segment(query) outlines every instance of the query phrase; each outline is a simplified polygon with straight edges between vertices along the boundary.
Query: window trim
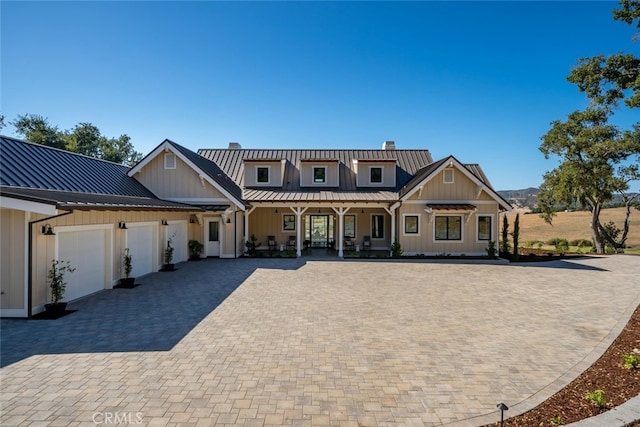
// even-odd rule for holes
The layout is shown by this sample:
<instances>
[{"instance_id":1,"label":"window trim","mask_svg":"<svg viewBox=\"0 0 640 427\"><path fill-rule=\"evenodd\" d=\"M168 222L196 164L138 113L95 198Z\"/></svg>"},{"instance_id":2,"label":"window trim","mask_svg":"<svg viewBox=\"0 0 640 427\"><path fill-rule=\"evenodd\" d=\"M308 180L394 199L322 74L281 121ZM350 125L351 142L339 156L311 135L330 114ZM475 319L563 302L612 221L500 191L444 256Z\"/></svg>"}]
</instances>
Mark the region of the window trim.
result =
<instances>
[{"instance_id":1,"label":"window trim","mask_svg":"<svg viewBox=\"0 0 640 427\"><path fill-rule=\"evenodd\" d=\"M172 153L164 153L164 169L167 170L175 170L177 166L177 158L176 154L171 152ZM173 158L173 164L172 167L168 161L171 158Z\"/></svg>"},{"instance_id":2,"label":"window trim","mask_svg":"<svg viewBox=\"0 0 640 427\"><path fill-rule=\"evenodd\" d=\"M485 243L490 241L493 240L494 226L494 215L490 214L477 214L476 217L476 242L479 243ZM490 227L489 234L489 238L487 239L480 239L479 235L480 231L480 227L479 226L481 217L488 217L490 221L489 226Z\"/></svg>"},{"instance_id":3,"label":"window trim","mask_svg":"<svg viewBox=\"0 0 640 427\"><path fill-rule=\"evenodd\" d=\"M344 228L343 232L344 236L342 237L349 237L352 239L356 239L357 237L357 216L354 214L348 215L350 214L346 214L345 216L344 214L344 221L343 228ZM353 235L348 235L346 231L347 227L347 218L352 216L353 220Z\"/></svg>"},{"instance_id":4,"label":"window trim","mask_svg":"<svg viewBox=\"0 0 640 427\"><path fill-rule=\"evenodd\" d=\"M271 166L269 165L256 165L255 168L255 180L257 185L269 185L271 182ZM259 169L267 169L267 180L268 181L264 182L259 181Z\"/></svg>"},{"instance_id":5,"label":"window trim","mask_svg":"<svg viewBox=\"0 0 640 427\"><path fill-rule=\"evenodd\" d=\"M454 168L450 167L448 167L443 170L443 183L446 184L454 184L455 182L455 172ZM451 178L449 182L447 179L447 172L450 172L451 174Z\"/></svg>"},{"instance_id":6,"label":"window trim","mask_svg":"<svg viewBox=\"0 0 640 427\"><path fill-rule=\"evenodd\" d=\"M406 213L402 215L403 219L403 236L409 236L418 237L420 236L421 226L420 227L421 219L421 214L419 213ZM416 231L414 232L408 232L407 229L407 221L406 223L408 217L413 217L417 218L416 227Z\"/></svg>"},{"instance_id":7,"label":"window trim","mask_svg":"<svg viewBox=\"0 0 640 427\"><path fill-rule=\"evenodd\" d=\"M433 221L433 239L434 243L464 243L464 224L463 215L455 214L451 215L445 214L436 215ZM438 218L451 218L456 217L460 219L460 239L438 239L436 236L436 224ZM447 237L449 233L449 225L447 219Z\"/></svg>"},{"instance_id":8,"label":"window trim","mask_svg":"<svg viewBox=\"0 0 640 427\"><path fill-rule=\"evenodd\" d=\"M380 166L370 165L369 168L369 184L373 185L374 184L383 184L384 182L384 168ZM379 169L380 171L380 181L375 183L372 179L372 173L374 169Z\"/></svg>"},{"instance_id":9,"label":"window trim","mask_svg":"<svg viewBox=\"0 0 640 427\"><path fill-rule=\"evenodd\" d=\"M318 166L313 165L311 169L312 175L311 180L313 185L326 185L327 183L327 166L317 165ZM324 174L323 181L316 181L315 175L316 169L320 170L320 169L324 170Z\"/></svg>"},{"instance_id":10,"label":"window trim","mask_svg":"<svg viewBox=\"0 0 640 427\"><path fill-rule=\"evenodd\" d=\"M282 214L282 231L296 231L296 215L294 214ZM292 217L292 227L294 228L287 228L287 226L285 226L289 223L286 221L287 217Z\"/></svg>"},{"instance_id":11,"label":"window trim","mask_svg":"<svg viewBox=\"0 0 640 427\"><path fill-rule=\"evenodd\" d=\"M374 240L384 240L385 238L385 222L384 215L382 214L371 214L370 219L371 217L371 231L371 239ZM382 219L382 233L381 237L374 237L374 230L373 228L374 224L374 217L381 217Z\"/></svg>"}]
</instances>

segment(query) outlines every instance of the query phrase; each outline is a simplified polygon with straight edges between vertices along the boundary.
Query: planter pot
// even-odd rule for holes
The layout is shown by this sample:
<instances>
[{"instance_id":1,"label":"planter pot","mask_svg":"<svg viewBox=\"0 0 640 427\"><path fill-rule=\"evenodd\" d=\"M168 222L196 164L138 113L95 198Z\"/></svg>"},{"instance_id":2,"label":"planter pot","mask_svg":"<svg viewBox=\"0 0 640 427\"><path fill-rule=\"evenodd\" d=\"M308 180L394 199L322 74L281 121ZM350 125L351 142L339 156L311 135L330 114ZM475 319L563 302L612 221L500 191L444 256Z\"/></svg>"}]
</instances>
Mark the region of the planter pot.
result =
<instances>
[{"instance_id":1,"label":"planter pot","mask_svg":"<svg viewBox=\"0 0 640 427\"><path fill-rule=\"evenodd\" d=\"M190 256L189 260L192 261L199 261L203 258L200 257L200 255L194 255Z\"/></svg>"},{"instance_id":2,"label":"planter pot","mask_svg":"<svg viewBox=\"0 0 640 427\"><path fill-rule=\"evenodd\" d=\"M120 279L119 287L127 288L131 288L135 287L135 277L131 277L127 278L124 278Z\"/></svg>"},{"instance_id":3,"label":"planter pot","mask_svg":"<svg viewBox=\"0 0 640 427\"><path fill-rule=\"evenodd\" d=\"M45 311L51 315L52 316L59 316L65 313L67 305L67 303L65 302L59 302L55 304L51 303L45 304Z\"/></svg>"},{"instance_id":4,"label":"planter pot","mask_svg":"<svg viewBox=\"0 0 640 427\"><path fill-rule=\"evenodd\" d=\"M161 270L159 271L167 272L171 272L175 270L174 265L175 264L163 264L163 266Z\"/></svg>"}]
</instances>

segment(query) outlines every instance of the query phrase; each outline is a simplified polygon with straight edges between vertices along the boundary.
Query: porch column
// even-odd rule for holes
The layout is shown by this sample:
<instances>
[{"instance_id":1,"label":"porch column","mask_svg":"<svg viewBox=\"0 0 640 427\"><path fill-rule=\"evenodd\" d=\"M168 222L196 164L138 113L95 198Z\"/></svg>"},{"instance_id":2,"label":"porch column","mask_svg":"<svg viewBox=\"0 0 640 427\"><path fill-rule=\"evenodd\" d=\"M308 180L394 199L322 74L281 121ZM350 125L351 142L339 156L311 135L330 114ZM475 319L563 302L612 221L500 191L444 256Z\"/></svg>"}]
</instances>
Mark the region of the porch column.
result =
<instances>
[{"instance_id":1,"label":"porch column","mask_svg":"<svg viewBox=\"0 0 640 427\"><path fill-rule=\"evenodd\" d=\"M249 237L249 217L251 213L255 210L255 206L252 206L251 208L244 211L244 235L243 240L242 238L244 248L246 248L246 242L248 241ZM245 252L243 248L243 253Z\"/></svg>"},{"instance_id":2,"label":"porch column","mask_svg":"<svg viewBox=\"0 0 640 427\"><path fill-rule=\"evenodd\" d=\"M339 220L339 227L338 240L339 238L338 247L338 255L341 259L343 256L343 251L344 229L344 215L349 211L349 207L346 208L342 207L338 208L334 207L332 208L338 216Z\"/></svg>"},{"instance_id":3,"label":"porch column","mask_svg":"<svg viewBox=\"0 0 640 427\"><path fill-rule=\"evenodd\" d=\"M384 208L386 212L390 215L391 219L391 228L390 237L391 241L390 243L392 246L396 239L396 211L397 209L400 205L399 201L398 203L395 203L388 208ZM390 250L390 255L391 253L391 247Z\"/></svg>"},{"instance_id":4,"label":"porch column","mask_svg":"<svg viewBox=\"0 0 640 427\"><path fill-rule=\"evenodd\" d=\"M302 242L301 237L301 218L303 214L309 207L289 207L296 216L296 239L297 257L301 257L302 254L301 251Z\"/></svg>"}]
</instances>

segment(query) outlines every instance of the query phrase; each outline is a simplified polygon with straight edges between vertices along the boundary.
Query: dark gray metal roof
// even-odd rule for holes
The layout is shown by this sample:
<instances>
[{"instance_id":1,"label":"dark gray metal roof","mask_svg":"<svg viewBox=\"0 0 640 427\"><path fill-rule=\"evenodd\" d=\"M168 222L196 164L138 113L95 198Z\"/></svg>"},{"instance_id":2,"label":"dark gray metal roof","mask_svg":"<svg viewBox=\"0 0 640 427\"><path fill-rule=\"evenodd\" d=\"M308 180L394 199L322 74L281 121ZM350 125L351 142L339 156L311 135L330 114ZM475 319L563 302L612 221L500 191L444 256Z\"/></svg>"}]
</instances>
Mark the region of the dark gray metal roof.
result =
<instances>
[{"instance_id":1,"label":"dark gray metal roof","mask_svg":"<svg viewBox=\"0 0 640 427\"><path fill-rule=\"evenodd\" d=\"M196 207L161 200L139 182L127 175L128 168L122 165L9 137L0 136L0 192L5 196L55 205L59 208L78 209L118 209L141 210L149 209L160 210L200 210Z\"/></svg>"},{"instance_id":2,"label":"dark gray metal roof","mask_svg":"<svg viewBox=\"0 0 640 427\"><path fill-rule=\"evenodd\" d=\"M147 197L142 197L98 194L39 189L14 187L0 186L0 194L4 196L24 200L53 205L60 209L87 210L167 210L196 211L201 210L199 207Z\"/></svg>"},{"instance_id":3,"label":"dark gray metal roof","mask_svg":"<svg viewBox=\"0 0 640 427\"><path fill-rule=\"evenodd\" d=\"M285 160L285 168L282 188L245 188L242 196L247 202L264 201L352 201L356 200L367 201L388 201L397 200L397 191L406 184L418 170L433 162L429 150L349 150L277 149L200 149L197 154L212 161L240 187L244 176L244 160L252 161L261 160L267 162L276 159ZM356 183L356 174L354 168L354 159L361 162L370 161L392 160L396 162L396 187L377 189L358 187ZM335 161L339 163L339 187L322 190L300 187L300 164L311 159L318 161Z\"/></svg>"},{"instance_id":4,"label":"dark gray metal roof","mask_svg":"<svg viewBox=\"0 0 640 427\"><path fill-rule=\"evenodd\" d=\"M152 193L138 181L127 176L128 167L122 165L62 150L3 136L0 136L0 185L6 186L101 194L122 195L144 197L155 197Z\"/></svg>"}]
</instances>

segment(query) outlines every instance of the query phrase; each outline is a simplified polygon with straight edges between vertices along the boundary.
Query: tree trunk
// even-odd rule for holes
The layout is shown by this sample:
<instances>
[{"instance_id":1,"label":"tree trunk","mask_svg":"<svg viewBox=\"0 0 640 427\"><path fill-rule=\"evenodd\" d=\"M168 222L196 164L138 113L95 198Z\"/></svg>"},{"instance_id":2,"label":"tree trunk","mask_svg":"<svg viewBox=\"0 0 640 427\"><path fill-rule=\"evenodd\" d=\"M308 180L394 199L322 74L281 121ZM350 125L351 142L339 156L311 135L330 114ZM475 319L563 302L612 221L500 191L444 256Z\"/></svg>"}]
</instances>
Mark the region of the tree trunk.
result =
<instances>
[{"instance_id":1,"label":"tree trunk","mask_svg":"<svg viewBox=\"0 0 640 427\"><path fill-rule=\"evenodd\" d=\"M592 213L590 226L591 226L593 240L596 248L596 253L601 254L605 254L605 243L603 238L599 230L599 217L601 209L601 205L599 203L595 203L592 207L591 213Z\"/></svg>"}]
</instances>

